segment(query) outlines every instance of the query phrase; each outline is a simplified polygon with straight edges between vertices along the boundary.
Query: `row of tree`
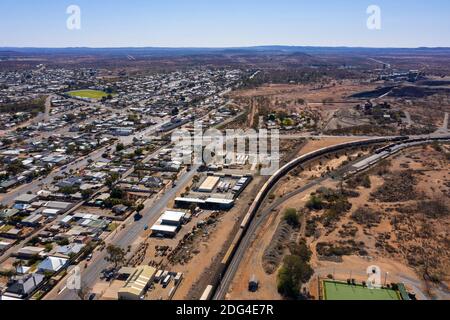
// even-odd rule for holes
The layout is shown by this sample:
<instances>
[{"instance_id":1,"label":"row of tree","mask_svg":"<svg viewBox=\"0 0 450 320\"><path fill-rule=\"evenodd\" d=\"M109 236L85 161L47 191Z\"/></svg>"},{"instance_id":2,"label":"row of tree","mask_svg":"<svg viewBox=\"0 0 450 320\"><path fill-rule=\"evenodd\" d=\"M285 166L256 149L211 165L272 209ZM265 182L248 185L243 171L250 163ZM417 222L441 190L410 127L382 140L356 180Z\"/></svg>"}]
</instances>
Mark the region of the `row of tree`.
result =
<instances>
[{"instance_id":1,"label":"row of tree","mask_svg":"<svg viewBox=\"0 0 450 320\"><path fill-rule=\"evenodd\" d=\"M304 298L301 292L302 286L309 281L314 272L309 263L311 258L311 252L304 238L300 243L290 243L289 248L290 254L284 258L283 264L278 273L277 282L278 292L285 297L291 299L297 299ZM296 209L291 209L286 209L283 219L294 228L298 228L300 226L299 215Z\"/></svg>"}]
</instances>

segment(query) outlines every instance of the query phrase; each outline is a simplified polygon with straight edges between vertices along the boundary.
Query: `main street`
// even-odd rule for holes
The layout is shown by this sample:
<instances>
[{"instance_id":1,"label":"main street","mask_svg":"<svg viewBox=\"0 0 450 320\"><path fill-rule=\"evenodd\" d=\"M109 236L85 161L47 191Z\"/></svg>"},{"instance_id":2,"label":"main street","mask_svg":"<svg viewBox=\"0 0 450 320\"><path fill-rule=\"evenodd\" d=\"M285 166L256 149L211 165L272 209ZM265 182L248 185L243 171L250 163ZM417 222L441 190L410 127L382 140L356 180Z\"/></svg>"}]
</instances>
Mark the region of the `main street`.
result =
<instances>
[{"instance_id":1,"label":"main street","mask_svg":"<svg viewBox=\"0 0 450 320\"><path fill-rule=\"evenodd\" d=\"M125 228L119 231L118 234L111 238L110 241L106 241L107 245L109 244L125 248L134 243L135 241L144 230L145 226L155 222L158 216L167 206L172 199L179 193L183 191L186 186L197 172L198 165L190 171L185 173L178 179L177 186L167 191L158 199L151 199L145 203L145 208L142 212L143 217L140 221L135 222L131 219L128 220ZM81 277L82 285L86 288L92 288L100 278L102 270L106 269L110 265L105 259L107 254L105 250L97 252L86 269L82 270ZM65 279L63 279L60 284L53 289L50 293L46 295L44 299L49 300L53 299L60 300L75 300L79 299L76 291L65 288Z\"/></svg>"},{"instance_id":2,"label":"main street","mask_svg":"<svg viewBox=\"0 0 450 320\"><path fill-rule=\"evenodd\" d=\"M150 198L144 203L145 207L142 212L143 218L139 221L135 222L132 216L124 223L125 227L112 235L105 240L106 245L113 245L125 248L133 244L144 230L145 226L154 223L159 215L178 194L182 192L196 174L200 166L195 164L190 170L185 172L178 178L177 183L174 187L165 191L160 198ZM96 252L91 261L81 273L81 280L84 288L91 288L100 280L101 272L110 265L105 259L107 254L105 250ZM76 291L67 289L66 284L68 275L44 297L44 300L75 300L79 299ZM214 126L218 127L231 121L239 117L242 114L239 114ZM138 134L141 138L152 134L154 130L147 130ZM143 161L145 163L155 156L159 151L159 150L146 157ZM134 171L133 167L122 176L124 177L131 175ZM203 118L209 117L210 113L207 113Z\"/></svg>"}]
</instances>

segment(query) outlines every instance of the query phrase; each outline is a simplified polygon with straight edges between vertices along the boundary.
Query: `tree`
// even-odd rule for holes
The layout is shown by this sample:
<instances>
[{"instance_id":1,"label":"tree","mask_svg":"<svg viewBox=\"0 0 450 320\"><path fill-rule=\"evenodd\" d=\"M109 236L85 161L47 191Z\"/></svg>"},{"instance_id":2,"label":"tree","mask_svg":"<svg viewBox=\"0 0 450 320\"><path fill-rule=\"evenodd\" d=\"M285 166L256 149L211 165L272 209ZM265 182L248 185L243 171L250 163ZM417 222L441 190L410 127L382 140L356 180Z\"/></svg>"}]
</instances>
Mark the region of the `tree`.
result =
<instances>
[{"instance_id":1,"label":"tree","mask_svg":"<svg viewBox=\"0 0 450 320\"><path fill-rule=\"evenodd\" d=\"M294 227L298 227L299 225L299 217L296 209L290 208L289 208L285 210L283 219L291 226Z\"/></svg>"},{"instance_id":2,"label":"tree","mask_svg":"<svg viewBox=\"0 0 450 320\"><path fill-rule=\"evenodd\" d=\"M17 260L15 260L13 264L14 267L16 271L24 265L23 260L19 259Z\"/></svg>"},{"instance_id":3,"label":"tree","mask_svg":"<svg viewBox=\"0 0 450 320\"><path fill-rule=\"evenodd\" d=\"M113 94L114 92L113 88L111 87L107 87L109 88L106 88L105 92L108 94Z\"/></svg>"},{"instance_id":4,"label":"tree","mask_svg":"<svg viewBox=\"0 0 450 320\"><path fill-rule=\"evenodd\" d=\"M46 252L50 252L53 248L53 244L51 243L47 243L45 246L45 250Z\"/></svg>"},{"instance_id":5,"label":"tree","mask_svg":"<svg viewBox=\"0 0 450 320\"><path fill-rule=\"evenodd\" d=\"M299 297L302 284L307 282L313 274L313 270L312 269L307 262L303 261L299 256L292 255L285 257L283 265L278 274L277 285L279 293L286 297L295 299Z\"/></svg>"},{"instance_id":6,"label":"tree","mask_svg":"<svg viewBox=\"0 0 450 320\"><path fill-rule=\"evenodd\" d=\"M144 204L139 204L136 209L136 211L139 215L141 211L145 208Z\"/></svg>"},{"instance_id":7,"label":"tree","mask_svg":"<svg viewBox=\"0 0 450 320\"><path fill-rule=\"evenodd\" d=\"M6 171L13 175L16 175L25 170L25 168L21 161L17 160L16 160L12 162L7 166L7 170Z\"/></svg>"},{"instance_id":8,"label":"tree","mask_svg":"<svg viewBox=\"0 0 450 320\"><path fill-rule=\"evenodd\" d=\"M60 246L66 246L70 244L69 240L66 238L62 238L61 240L57 241L57 244Z\"/></svg>"},{"instance_id":9,"label":"tree","mask_svg":"<svg viewBox=\"0 0 450 320\"><path fill-rule=\"evenodd\" d=\"M311 210L319 210L323 209L323 202L321 198L315 195L312 195L306 205L307 208Z\"/></svg>"},{"instance_id":10,"label":"tree","mask_svg":"<svg viewBox=\"0 0 450 320\"><path fill-rule=\"evenodd\" d=\"M84 200L85 200L89 199L93 194L95 192L91 189L86 189L81 191L81 194Z\"/></svg>"},{"instance_id":11,"label":"tree","mask_svg":"<svg viewBox=\"0 0 450 320\"><path fill-rule=\"evenodd\" d=\"M125 262L125 258L126 254L125 250L117 246L111 245L109 245L106 250L108 255L104 259L108 262L113 263L115 269L119 268L117 267L119 266Z\"/></svg>"},{"instance_id":12,"label":"tree","mask_svg":"<svg viewBox=\"0 0 450 320\"><path fill-rule=\"evenodd\" d=\"M134 155L137 157L142 156L143 154L143 149L139 148L138 148L134 151Z\"/></svg>"},{"instance_id":13,"label":"tree","mask_svg":"<svg viewBox=\"0 0 450 320\"><path fill-rule=\"evenodd\" d=\"M309 263L312 253L307 244L305 239L302 239L299 244L294 244L290 246L290 251L292 255L298 256L304 261Z\"/></svg>"},{"instance_id":14,"label":"tree","mask_svg":"<svg viewBox=\"0 0 450 320\"><path fill-rule=\"evenodd\" d=\"M118 173L116 172L112 172L106 180L105 184L110 188L112 188L117 181L118 181L120 177Z\"/></svg>"},{"instance_id":15,"label":"tree","mask_svg":"<svg viewBox=\"0 0 450 320\"><path fill-rule=\"evenodd\" d=\"M60 192L64 194L65 195L70 195L75 194L78 190L78 188L70 186L67 186L60 188Z\"/></svg>"},{"instance_id":16,"label":"tree","mask_svg":"<svg viewBox=\"0 0 450 320\"><path fill-rule=\"evenodd\" d=\"M119 152L125 149L125 147L122 143L118 143L120 144L117 144L116 148L116 152Z\"/></svg>"},{"instance_id":17,"label":"tree","mask_svg":"<svg viewBox=\"0 0 450 320\"><path fill-rule=\"evenodd\" d=\"M111 198L116 199L123 199L124 197L124 193L121 189L115 188L111 191L110 197L111 195Z\"/></svg>"}]
</instances>

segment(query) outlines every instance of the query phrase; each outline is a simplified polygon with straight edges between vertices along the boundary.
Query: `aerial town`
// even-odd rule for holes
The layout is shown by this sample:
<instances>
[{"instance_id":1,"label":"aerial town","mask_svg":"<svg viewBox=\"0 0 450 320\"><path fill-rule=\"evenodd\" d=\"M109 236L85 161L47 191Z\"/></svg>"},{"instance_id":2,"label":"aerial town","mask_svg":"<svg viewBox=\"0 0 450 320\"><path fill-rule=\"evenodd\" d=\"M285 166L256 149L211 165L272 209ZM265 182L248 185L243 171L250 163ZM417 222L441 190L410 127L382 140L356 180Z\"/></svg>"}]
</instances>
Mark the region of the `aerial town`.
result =
<instances>
[{"instance_id":1,"label":"aerial town","mask_svg":"<svg viewBox=\"0 0 450 320\"><path fill-rule=\"evenodd\" d=\"M445 47L387 48L280 46L194 48L118 47L107 48L83 47L45 48L0 46L0 305L7 301L203 301L263 301L450 300L450 49Z\"/></svg>"},{"instance_id":2,"label":"aerial town","mask_svg":"<svg viewBox=\"0 0 450 320\"><path fill-rule=\"evenodd\" d=\"M1 300L219 300L290 299L300 295L305 299L340 299L337 285L361 290L342 298L394 300L449 298L444 286L448 273L449 155L448 114L450 110L448 77L418 70L397 68L388 63L358 66L342 77L343 65L316 80L304 80L304 73L259 67L197 66L164 72L84 67L56 67L43 61L32 66L0 72L1 133L0 148L0 284ZM204 130L244 130L244 137L233 137L228 140L243 139L240 153L228 150L210 162L192 162L193 150L178 145L173 135L182 131L194 136L198 123ZM248 130L278 132L280 145L268 158L278 157L278 170L264 175L265 164L253 155ZM372 265L381 269L382 287L369 293L366 267ZM413 240L419 238L431 249L423 255ZM431 106L435 100L443 104L423 110L418 104ZM302 277L294 284L291 279L297 271ZM312 61L298 67L316 69ZM423 220L426 226L413 227L411 223ZM289 82L278 81L280 77L291 78ZM209 147L203 141L199 150ZM6 60L15 67L14 59Z\"/></svg>"}]
</instances>

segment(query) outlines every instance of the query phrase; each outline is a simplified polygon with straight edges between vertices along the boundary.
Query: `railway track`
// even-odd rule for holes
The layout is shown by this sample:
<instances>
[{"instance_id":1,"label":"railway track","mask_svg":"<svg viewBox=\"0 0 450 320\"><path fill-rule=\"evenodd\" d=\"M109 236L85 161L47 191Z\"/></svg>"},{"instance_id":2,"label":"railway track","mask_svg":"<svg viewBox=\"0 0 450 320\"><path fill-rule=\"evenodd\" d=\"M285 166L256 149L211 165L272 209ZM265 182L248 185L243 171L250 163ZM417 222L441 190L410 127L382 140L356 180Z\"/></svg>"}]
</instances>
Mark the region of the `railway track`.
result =
<instances>
[{"instance_id":1,"label":"railway track","mask_svg":"<svg viewBox=\"0 0 450 320\"><path fill-rule=\"evenodd\" d=\"M327 154L352 148L387 143L391 143L398 144L407 141L424 141L424 142L436 140L449 139L449 136L437 136L435 137L428 136L416 138L402 137L379 138L341 144L317 150L295 159L277 171L266 183L258 194L248 211L241 225L239 232L235 237L221 264L220 273L216 282L207 287L211 293L208 295L214 300L220 300L224 299L230 284L245 253L251 241L252 237L264 219L262 213L261 218L255 219L259 210L272 189L278 182L282 178L293 169L298 166ZM311 187L316 183L321 182L318 180L310 183L295 191L299 193ZM282 199L280 199L269 208L275 208Z\"/></svg>"}]
</instances>

